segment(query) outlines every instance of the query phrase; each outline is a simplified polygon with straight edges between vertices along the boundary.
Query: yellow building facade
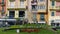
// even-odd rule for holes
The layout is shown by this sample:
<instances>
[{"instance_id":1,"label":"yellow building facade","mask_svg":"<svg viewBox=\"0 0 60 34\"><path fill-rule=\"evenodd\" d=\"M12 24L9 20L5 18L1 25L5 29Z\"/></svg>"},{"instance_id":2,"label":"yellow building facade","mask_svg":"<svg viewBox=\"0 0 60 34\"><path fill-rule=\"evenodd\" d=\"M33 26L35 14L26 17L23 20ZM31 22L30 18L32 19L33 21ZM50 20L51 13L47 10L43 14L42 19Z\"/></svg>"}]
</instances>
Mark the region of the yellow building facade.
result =
<instances>
[{"instance_id":1,"label":"yellow building facade","mask_svg":"<svg viewBox=\"0 0 60 34\"><path fill-rule=\"evenodd\" d=\"M22 16L20 15L22 12L19 14L20 11L24 11L25 15L25 19L26 17L29 21L29 23L34 23L34 20L38 21L38 23L48 23L48 13L47 8L48 10L47 5L47 0L39 1L41 0L34 0L36 1L32 0L7 0L6 6L8 7L6 9L8 10L6 12L7 16L11 18L11 17L18 18L19 18L19 15ZM9 13L12 12L11 14ZM12 16L12 14L13 14L13 15ZM35 15L35 16L34 17L34 15Z\"/></svg>"},{"instance_id":2,"label":"yellow building facade","mask_svg":"<svg viewBox=\"0 0 60 34\"><path fill-rule=\"evenodd\" d=\"M48 24L50 25L59 26L60 22L60 11L59 13L60 10L60 6L59 8L60 4L59 6L60 2L59 4L60 0L49 0L48 3Z\"/></svg>"},{"instance_id":3,"label":"yellow building facade","mask_svg":"<svg viewBox=\"0 0 60 34\"><path fill-rule=\"evenodd\" d=\"M47 8L47 0L43 0L43 1L38 1L38 6L40 6L40 9L38 9L38 11L37 11L37 20L38 20L38 22L40 22L43 23L43 22L48 23L48 11L47 11L48 8ZM41 17L41 14L44 14L44 19L43 16ZM45 8L42 7L42 6L45 6ZM41 20L42 17L44 20ZM42 7L42 8L41 7Z\"/></svg>"},{"instance_id":4,"label":"yellow building facade","mask_svg":"<svg viewBox=\"0 0 60 34\"><path fill-rule=\"evenodd\" d=\"M27 1L26 0L23 0L23 1L22 0L7 0L7 4L6 5L7 5L7 12L6 12L9 17L9 11L14 11L16 13L14 14L15 15L14 18L20 18L18 16L19 15L19 11L24 11L25 12L26 11ZM23 6L22 5L19 5L23 3ZM22 1L22 2L21 1ZM21 3L20 3L21 2ZM22 6L22 7L21 7Z\"/></svg>"},{"instance_id":5,"label":"yellow building facade","mask_svg":"<svg viewBox=\"0 0 60 34\"><path fill-rule=\"evenodd\" d=\"M28 17L30 21L30 22L34 22L34 20L38 21L38 23L48 23L48 13L47 8L48 10L47 5L47 0L42 0L44 1L38 0L33 1L35 0L26 0L30 2L26 2L28 3L28 9L30 17L29 15Z\"/></svg>"}]
</instances>

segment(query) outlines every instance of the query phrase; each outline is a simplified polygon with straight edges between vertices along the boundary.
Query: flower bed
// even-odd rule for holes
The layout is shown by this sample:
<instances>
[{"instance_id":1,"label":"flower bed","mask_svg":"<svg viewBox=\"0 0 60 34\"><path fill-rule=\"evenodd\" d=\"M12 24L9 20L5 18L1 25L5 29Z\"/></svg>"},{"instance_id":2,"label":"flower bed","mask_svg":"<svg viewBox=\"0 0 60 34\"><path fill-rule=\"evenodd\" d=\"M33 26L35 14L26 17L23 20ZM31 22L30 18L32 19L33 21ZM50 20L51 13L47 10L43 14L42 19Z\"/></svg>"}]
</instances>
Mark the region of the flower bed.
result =
<instances>
[{"instance_id":1,"label":"flower bed","mask_svg":"<svg viewBox=\"0 0 60 34\"><path fill-rule=\"evenodd\" d=\"M30 32L28 33L33 32L39 32L39 29L22 29L23 32Z\"/></svg>"}]
</instances>

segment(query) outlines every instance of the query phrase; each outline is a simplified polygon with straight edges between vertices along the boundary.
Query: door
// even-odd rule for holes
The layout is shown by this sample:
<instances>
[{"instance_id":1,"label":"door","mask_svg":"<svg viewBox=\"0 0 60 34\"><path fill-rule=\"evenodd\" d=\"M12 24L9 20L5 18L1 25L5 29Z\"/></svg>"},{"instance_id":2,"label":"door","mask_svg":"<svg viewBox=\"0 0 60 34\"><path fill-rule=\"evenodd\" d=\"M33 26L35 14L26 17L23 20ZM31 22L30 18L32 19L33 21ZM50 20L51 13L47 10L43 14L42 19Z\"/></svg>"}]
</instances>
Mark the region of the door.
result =
<instances>
[{"instance_id":1,"label":"door","mask_svg":"<svg viewBox=\"0 0 60 34\"><path fill-rule=\"evenodd\" d=\"M12 18L10 19L14 18L15 14L15 11L9 11L9 18Z\"/></svg>"},{"instance_id":2,"label":"door","mask_svg":"<svg viewBox=\"0 0 60 34\"><path fill-rule=\"evenodd\" d=\"M24 17L25 16L25 12L23 11L19 11L19 17Z\"/></svg>"},{"instance_id":3,"label":"door","mask_svg":"<svg viewBox=\"0 0 60 34\"><path fill-rule=\"evenodd\" d=\"M45 15L44 14L40 14L40 21L45 21Z\"/></svg>"}]
</instances>

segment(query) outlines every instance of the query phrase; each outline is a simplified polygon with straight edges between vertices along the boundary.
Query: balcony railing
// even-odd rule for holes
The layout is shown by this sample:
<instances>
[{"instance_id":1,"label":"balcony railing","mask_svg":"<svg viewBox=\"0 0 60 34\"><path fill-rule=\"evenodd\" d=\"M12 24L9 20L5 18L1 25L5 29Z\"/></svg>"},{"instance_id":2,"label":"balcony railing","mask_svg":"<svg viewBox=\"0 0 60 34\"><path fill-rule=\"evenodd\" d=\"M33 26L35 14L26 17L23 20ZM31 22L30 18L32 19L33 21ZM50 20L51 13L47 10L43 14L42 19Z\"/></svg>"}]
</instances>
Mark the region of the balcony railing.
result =
<instances>
[{"instance_id":1,"label":"balcony railing","mask_svg":"<svg viewBox=\"0 0 60 34\"><path fill-rule=\"evenodd\" d=\"M33 11L37 11L37 9L35 8L33 9L31 10Z\"/></svg>"},{"instance_id":2,"label":"balcony railing","mask_svg":"<svg viewBox=\"0 0 60 34\"><path fill-rule=\"evenodd\" d=\"M60 9L60 6L56 6L56 8Z\"/></svg>"}]
</instances>

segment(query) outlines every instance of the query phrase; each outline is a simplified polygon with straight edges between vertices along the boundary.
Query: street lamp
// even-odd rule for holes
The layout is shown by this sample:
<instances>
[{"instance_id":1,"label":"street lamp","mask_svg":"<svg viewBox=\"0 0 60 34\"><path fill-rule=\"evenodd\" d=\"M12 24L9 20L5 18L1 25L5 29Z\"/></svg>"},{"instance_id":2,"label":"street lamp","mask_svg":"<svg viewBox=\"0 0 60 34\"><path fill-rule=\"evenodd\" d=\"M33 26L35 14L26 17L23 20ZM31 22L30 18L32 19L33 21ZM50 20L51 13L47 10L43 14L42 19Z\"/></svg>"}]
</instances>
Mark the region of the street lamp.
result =
<instances>
[{"instance_id":1,"label":"street lamp","mask_svg":"<svg viewBox=\"0 0 60 34\"><path fill-rule=\"evenodd\" d=\"M6 14L5 19L5 24L8 25L7 19L8 17Z\"/></svg>"}]
</instances>

